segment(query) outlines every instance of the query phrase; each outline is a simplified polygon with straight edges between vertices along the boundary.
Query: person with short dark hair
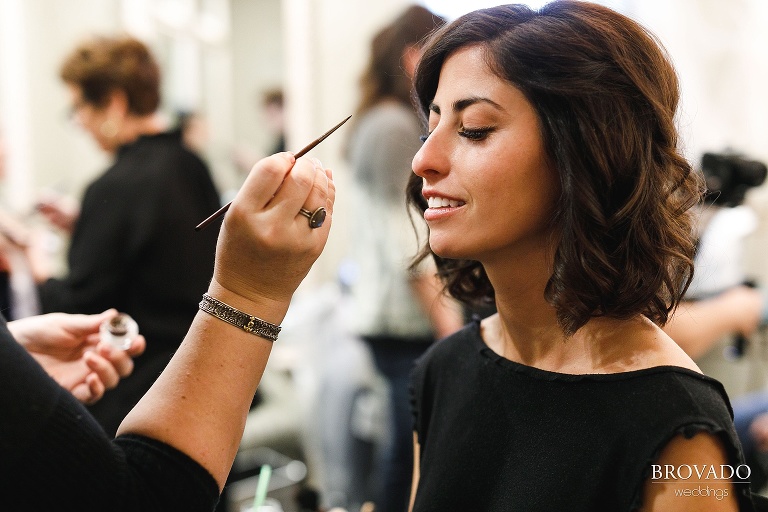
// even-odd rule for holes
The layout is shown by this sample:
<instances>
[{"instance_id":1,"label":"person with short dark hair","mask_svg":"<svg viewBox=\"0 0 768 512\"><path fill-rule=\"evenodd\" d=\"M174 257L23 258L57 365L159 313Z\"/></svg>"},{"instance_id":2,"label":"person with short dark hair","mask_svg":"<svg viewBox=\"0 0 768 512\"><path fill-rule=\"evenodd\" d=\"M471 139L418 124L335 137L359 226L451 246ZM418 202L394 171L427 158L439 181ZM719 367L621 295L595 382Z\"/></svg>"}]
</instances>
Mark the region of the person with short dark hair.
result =
<instances>
[{"instance_id":1,"label":"person with short dark hair","mask_svg":"<svg viewBox=\"0 0 768 512\"><path fill-rule=\"evenodd\" d=\"M727 396L720 382L703 375L694 363L662 329L692 278L694 246L690 208L699 202L704 184L679 151L675 115L679 100L678 79L669 58L654 36L634 21L601 5L577 1L554 1L536 11L524 5L507 5L470 12L438 31L427 44L414 78L418 104L428 126L428 136L414 159L408 198L425 219L430 236L419 258L433 257L449 292L457 299L494 304L498 312L433 345L418 363L412 377L416 454L412 508L414 512L484 510L651 511L752 510L748 479ZM682 482L694 466L718 471Z\"/></svg>"},{"instance_id":2,"label":"person with short dark hair","mask_svg":"<svg viewBox=\"0 0 768 512\"><path fill-rule=\"evenodd\" d=\"M160 70L148 47L134 37L95 37L82 43L64 59L60 74L69 92L73 118L114 161L106 171L86 188L79 214L66 216L52 204L39 205L42 212L56 218L61 227L71 227L71 242L67 258L68 274L61 278L52 278L43 271L36 272L43 312L97 313L113 307L134 317L147 341L146 353L137 359L134 374L109 393L91 410L107 431L113 435L125 415L147 390L178 347L195 314L201 293L206 289L213 265L216 240L216 228L198 232L185 226L194 226L221 206L218 194L206 164L184 145L178 131L167 131L157 111L160 104Z\"/></svg>"}]
</instances>

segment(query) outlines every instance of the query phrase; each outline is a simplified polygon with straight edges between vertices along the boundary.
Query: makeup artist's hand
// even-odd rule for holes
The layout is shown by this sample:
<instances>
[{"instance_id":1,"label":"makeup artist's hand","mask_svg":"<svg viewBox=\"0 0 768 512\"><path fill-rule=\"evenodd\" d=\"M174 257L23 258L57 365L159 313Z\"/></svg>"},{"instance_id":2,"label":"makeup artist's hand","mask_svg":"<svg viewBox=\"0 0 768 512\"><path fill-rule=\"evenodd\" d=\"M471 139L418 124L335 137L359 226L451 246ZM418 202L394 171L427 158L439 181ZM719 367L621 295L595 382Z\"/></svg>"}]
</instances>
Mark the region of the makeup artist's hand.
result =
<instances>
[{"instance_id":1,"label":"makeup artist's hand","mask_svg":"<svg viewBox=\"0 0 768 512\"><path fill-rule=\"evenodd\" d=\"M213 279L210 290L214 296L226 302L225 296L232 294L253 303L256 307L247 310L264 312L279 322L284 314L292 295L323 249L329 233L335 196L335 189L330 170L325 170L317 159L303 157L296 160L291 153L280 153L263 159L254 165L225 217L219 238ZM322 206L328 211L323 226L311 229L307 218L298 212L302 208L312 211Z\"/></svg>"},{"instance_id":2,"label":"makeup artist's hand","mask_svg":"<svg viewBox=\"0 0 768 512\"><path fill-rule=\"evenodd\" d=\"M132 358L142 354L146 345L143 336L138 336L132 343L128 350L121 350L99 341L99 327L102 322L116 315L117 311L109 310L100 314L90 315L55 313L24 318L7 323L8 327L15 338L61 386L67 389L79 400L88 404L94 403L102 397L106 389L114 388L121 378L128 376L133 370Z\"/></svg>"}]
</instances>

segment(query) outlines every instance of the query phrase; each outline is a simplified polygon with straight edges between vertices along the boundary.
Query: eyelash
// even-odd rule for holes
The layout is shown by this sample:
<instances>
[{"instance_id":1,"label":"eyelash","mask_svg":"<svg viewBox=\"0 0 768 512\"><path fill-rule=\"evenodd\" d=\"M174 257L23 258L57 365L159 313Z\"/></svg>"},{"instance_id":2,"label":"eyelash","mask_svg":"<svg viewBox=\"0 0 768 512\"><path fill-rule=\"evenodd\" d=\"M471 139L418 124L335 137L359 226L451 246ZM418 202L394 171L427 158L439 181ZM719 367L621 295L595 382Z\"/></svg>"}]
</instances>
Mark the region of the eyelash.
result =
<instances>
[{"instance_id":1,"label":"eyelash","mask_svg":"<svg viewBox=\"0 0 768 512\"><path fill-rule=\"evenodd\" d=\"M459 135L473 141L478 141L483 140L493 131L493 127L483 127L471 129L467 129L462 127L459 131Z\"/></svg>"},{"instance_id":2,"label":"eyelash","mask_svg":"<svg viewBox=\"0 0 768 512\"><path fill-rule=\"evenodd\" d=\"M480 127L482 128L470 129L463 128L458 131L459 135L473 141L479 141L485 139L485 137L493 131L493 127ZM431 134L431 132L427 134L419 137L419 138L422 143L425 143L428 138Z\"/></svg>"}]
</instances>

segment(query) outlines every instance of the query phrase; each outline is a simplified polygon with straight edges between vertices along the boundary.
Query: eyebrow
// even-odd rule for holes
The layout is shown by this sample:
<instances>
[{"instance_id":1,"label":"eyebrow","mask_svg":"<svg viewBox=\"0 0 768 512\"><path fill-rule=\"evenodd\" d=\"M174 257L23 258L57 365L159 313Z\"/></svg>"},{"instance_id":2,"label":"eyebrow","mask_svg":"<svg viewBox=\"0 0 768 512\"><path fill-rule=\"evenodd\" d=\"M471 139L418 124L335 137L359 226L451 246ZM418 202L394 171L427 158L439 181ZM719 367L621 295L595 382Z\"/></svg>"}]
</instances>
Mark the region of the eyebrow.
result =
<instances>
[{"instance_id":1,"label":"eyebrow","mask_svg":"<svg viewBox=\"0 0 768 512\"><path fill-rule=\"evenodd\" d=\"M502 106L489 98L476 96L466 98L455 101L452 105L453 111L458 113L473 105L480 103L488 104L498 110L503 110ZM434 103L430 103L429 110L438 114L440 114L440 107Z\"/></svg>"}]
</instances>

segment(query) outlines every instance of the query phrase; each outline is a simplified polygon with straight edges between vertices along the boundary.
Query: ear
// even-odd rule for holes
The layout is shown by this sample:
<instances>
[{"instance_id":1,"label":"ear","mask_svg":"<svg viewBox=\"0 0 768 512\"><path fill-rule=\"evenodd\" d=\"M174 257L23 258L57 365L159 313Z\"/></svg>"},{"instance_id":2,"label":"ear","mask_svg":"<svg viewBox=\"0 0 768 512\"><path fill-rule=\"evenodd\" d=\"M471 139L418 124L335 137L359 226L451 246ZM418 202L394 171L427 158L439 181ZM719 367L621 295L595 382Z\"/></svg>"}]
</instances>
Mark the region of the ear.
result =
<instances>
[{"instance_id":1,"label":"ear","mask_svg":"<svg viewBox=\"0 0 768 512\"><path fill-rule=\"evenodd\" d=\"M417 64L422 54L421 48L416 45L409 45L404 49L401 61L404 69L409 78L413 78Z\"/></svg>"}]
</instances>

